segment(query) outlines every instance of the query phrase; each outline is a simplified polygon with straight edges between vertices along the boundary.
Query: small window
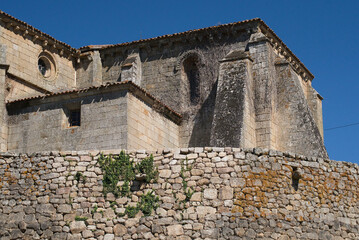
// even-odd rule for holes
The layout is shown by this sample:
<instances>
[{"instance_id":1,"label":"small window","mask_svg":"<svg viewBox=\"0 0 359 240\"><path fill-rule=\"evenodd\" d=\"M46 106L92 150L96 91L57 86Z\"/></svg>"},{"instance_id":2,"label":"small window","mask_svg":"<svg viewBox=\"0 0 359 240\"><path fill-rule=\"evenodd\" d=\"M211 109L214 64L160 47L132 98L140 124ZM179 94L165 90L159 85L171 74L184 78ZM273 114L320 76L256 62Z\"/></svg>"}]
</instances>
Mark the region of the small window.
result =
<instances>
[{"instance_id":1,"label":"small window","mask_svg":"<svg viewBox=\"0 0 359 240\"><path fill-rule=\"evenodd\" d=\"M37 64L38 70L42 77L47 79L50 80L54 79L56 75L56 66L55 61L51 54L47 52L43 52L39 55Z\"/></svg>"},{"instance_id":2,"label":"small window","mask_svg":"<svg viewBox=\"0 0 359 240\"><path fill-rule=\"evenodd\" d=\"M48 71L48 68L45 63L43 59L39 59L38 62L38 66L40 73L44 76L45 76L47 71Z\"/></svg>"},{"instance_id":3,"label":"small window","mask_svg":"<svg viewBox=\"0 0 359 240\"><path fill-rule=\"evenodd\" d=\"M75 109L73 110L69 110L69 125L70 127L79 126L81 125L81 110L79 109Z\"/></svg>"}]
</instances>

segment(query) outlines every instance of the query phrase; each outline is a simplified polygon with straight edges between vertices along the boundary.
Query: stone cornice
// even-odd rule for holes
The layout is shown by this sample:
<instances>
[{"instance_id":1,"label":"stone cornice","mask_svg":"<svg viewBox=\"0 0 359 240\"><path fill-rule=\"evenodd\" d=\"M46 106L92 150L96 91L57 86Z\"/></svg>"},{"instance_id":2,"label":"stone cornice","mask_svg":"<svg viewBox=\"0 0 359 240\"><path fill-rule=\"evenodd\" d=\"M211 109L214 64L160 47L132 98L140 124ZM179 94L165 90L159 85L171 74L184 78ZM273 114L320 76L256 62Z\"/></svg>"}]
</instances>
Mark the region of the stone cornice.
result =
<instances>
[{"instance_id":1,"label":"stone cornice","mask_svg":"<svg viewBox=\"0 0 359 240\"><path fill-rule=\"evenodd\" d=\"M259 31L264 34L263 38L256 39L256 41L268 41L274 48L278 52L285 57L285 58L297 73L306 81L313 80L314 76L299 59L283 42L274 32L269 26L265 24L263 20L257 18L253 19L232 23L215 26L172 34L165 35L157 37L119 44L107 45L101 46L100 50L107 54L116 52L120 53L126 51L123 49L128 47L135 48L151 48L156 46L160 48L166 45L173 45L174 42L180 42L185 43L197 41L200 42L205 39L214 41L222 39L231 35L236 35L241 32L247 32L249 35ZM84 51L88 50L88 47L83 47L78 50Z\"/></svg>"},{"instance_id":2,"label":"stone cornice","mask_svg":"<svg viewBox=\"0 0 359 240\"><path fill-rule=\"evenodd\" d=\"M240 51L233 51L229 53L229 54L219 61L220 62L226 62L240 60L244 60L246 59L252 62L253 62L253 60L248 52Z\"/></svg>"},{"instance_id":3,"label":"stone cornice","mask_svg":"<svg viewBox=\"0 0 359 240\"><path fill-rule=\"evenodd\" d=\"M7 29L28 38L32 41L45 47L56 50L58 51L59 55L67 55L67 57L72 56L77 56L79 52L77 49L73 48L67 44L56 39L34 27L0 10L0 21L3 22L3 26Z\"/></svg>"},{"instance_id":4,"label":"stone cornice","mask_svg":"<svg viewBox=\"0 0 359 240\"><path fill-rule=\"evenodd\" d=\"M299 59L282 41L274 32L271 28L269 28L261 19L260 21L259 28L262 33L266 36L269 42L280 54L284 56L286 60L290 63L294 70L306 81L310 80L311 81L313 80L314 76L305 66Z\"/></svg>"},{"instance_id":5,"label":"stone cornice","mask_svg":"<svg viewBox=\"0 0 359 240\"><path fill-rule=\"evenodd\" d=\"M257 31L256 22L261 21L258 17L253 19L243 21L215 26L187 31L173 34L169 34L152 38L145 39L129 42L117 44L108 45L104 45L100 50L107 52L119 52L119 53L123 52L126 47L136 48L151 49L154 47L158 47L160 50L164 46L171 46L175 43L180 43L184 44L189 43L206 41L215 42L224 38L235 35L245 32L249 34L253 31ZM89 48L87 46L79 48L80 51L87 51Z\"/></svg>"}]
</instances>

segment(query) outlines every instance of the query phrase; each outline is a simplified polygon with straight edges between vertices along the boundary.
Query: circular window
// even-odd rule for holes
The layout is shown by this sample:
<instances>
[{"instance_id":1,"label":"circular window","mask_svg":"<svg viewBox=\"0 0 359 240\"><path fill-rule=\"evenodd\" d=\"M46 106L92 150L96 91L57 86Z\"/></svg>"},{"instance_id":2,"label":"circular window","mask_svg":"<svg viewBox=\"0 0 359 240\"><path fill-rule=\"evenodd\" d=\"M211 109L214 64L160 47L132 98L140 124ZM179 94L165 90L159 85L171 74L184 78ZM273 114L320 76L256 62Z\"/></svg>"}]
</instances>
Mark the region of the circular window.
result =
<instances>
[{"instance_id":1,"label":"circular window","mask_svg":"<svg viewBox=\"0 0 359 240\"><path fill-rule=\"evenodd\" d=\"M38 70L42 77L46 78L50 78L55 76L56 71L55 62L53 58L49 53L45 52L44 52L40 54L38 60Z\"/></svg>"}]
</instances>

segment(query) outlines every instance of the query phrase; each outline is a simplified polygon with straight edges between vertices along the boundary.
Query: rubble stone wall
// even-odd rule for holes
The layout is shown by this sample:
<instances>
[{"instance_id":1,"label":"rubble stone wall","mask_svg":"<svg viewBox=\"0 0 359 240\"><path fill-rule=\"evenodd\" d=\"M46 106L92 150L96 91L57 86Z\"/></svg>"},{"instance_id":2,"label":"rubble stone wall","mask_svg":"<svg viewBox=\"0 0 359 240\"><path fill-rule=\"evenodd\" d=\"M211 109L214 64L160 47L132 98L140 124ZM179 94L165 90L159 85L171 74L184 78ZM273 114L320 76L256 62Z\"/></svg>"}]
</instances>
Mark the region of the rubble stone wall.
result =
<instances>
[{"instance_id":1,"label":"rubble stone wall","mask_svg":"<svg viewBox=\"0 0 359 240\"><path fill-rule=\"evenodd\" d=\"M153 154L155 164L159 171L158 183L142 184L127 197L115 198L111 193L104 197L102 191L102 171L98 164L99 151L79 152L45 152L31 155L3 153L0 158L0 239L208 239L359 239L359 205L358 200L359 166L355 164L316 158L308 158L298 155L262 149L210 148L188 148L174 150L163 150L154 152L138 151L129 153L134 160L138 161ZM140 212L133 219L124 214L126 206L135 206L144 194L152 189L159 198L159 206L151 216L145 217ZM184 183L194 192L189 201L185 201ZM120 152L106 150L104 154L115 154Z\"/></svg>"}]
</instances>

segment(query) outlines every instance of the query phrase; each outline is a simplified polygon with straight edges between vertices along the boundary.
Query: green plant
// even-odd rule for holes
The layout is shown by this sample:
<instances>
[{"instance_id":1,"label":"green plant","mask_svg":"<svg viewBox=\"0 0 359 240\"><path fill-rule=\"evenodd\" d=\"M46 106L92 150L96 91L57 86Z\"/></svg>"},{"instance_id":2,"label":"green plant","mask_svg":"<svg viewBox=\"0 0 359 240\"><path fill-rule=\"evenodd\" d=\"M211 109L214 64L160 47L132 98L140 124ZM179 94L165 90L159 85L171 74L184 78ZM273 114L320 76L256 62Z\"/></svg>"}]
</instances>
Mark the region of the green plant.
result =
<instances>
[{"instance_id":1,"label":"green plant","mask_svg":"<svg viewBox=\"0 0 359 240\"><path fill-rule=\"evenodd\" d=\"M114 211L115 209L117 205L118 204L114 201L113 200L110 204L110 206Z\"/></svg>"},{"instance_id":2,"label":"green plant","mask_svg":"<svg viewBox=\"0 0 359 240\"><path fill-rule=\"evenodd\" d=\"M76 172L74 179L77 180L78 184L82 178L82 182L85 183L86 181L86 176L85 176L80 172Z\"/></svg>"},{"instance_id":3,"label":"green plant","mask_svg":"<svg viewBox=\"0 0 359 240\"><path fill-rule=\"evenodd\" d=\"M145 180L148 184L152 180L157 181L158 171L156 167L154 167L153 159L153 155L151 153L150 157L144 159L139 163L136 166L137 171L140 173L145 174Z\"/></svg>"},{"instance_id":4,"label":"green plant","mask_svg":"<svg viewBox=\"0 0 359 240\"><path fill-rule=\"evenodd\" d=\"M192 187L190 188L188 187L188 183L186 179L185 172L187 172L191 171L193 165L189 166L187 157L185 160L182 160L181 165L181 170L180 175L182 179L182 187L185 197L185 199L181 202L184 204L189 201L194 193L194 189Z\"/></svg>"},{"instance_id":5,"label":"green plant","mask_svg":"<svg viewBox=\"0 0 359 240\"><path fill-rule=\"evenodd\" d=\"M98 207L99 206L95 205L92 210L91 213L93 214L97 212L98 208Z\"/></svg>"},{"instance_id":6,"label":"green plant","mask_svg":"<svg viewBox=\"0 0 359 240\"><path fill-rule=\"evenodd\" d=\"M105 157L102 153L98 160L100 166L104 174L103 181L103 191L105 195L110 192L114 194L116 197L121 196L128 196L131 189L130 184L135 178L137 173L145 174L145 182L148 183L152 181L156 181L158 175L158 171L156 167L154 167L153 160L153 156L146 158L137 164L136 164L130 159L129 155L125 154L123 150L119 155L114 156L110 155ZM118 187L118 181L123 181L122 185Z\"/></svg>"},{"instance_id":7,"label":"green plant","mask_svg":"<svg viewBox=\"0 0 359 240\"><path fill-rule=\"evenodd\" d=\"M129 218L134 218L135 216L139 211L138 207L137 206L135 207L131 206L127 206L125 212L125 214L127 214Z\"/></svg>"},{"instance_id":8,"label":"green plant","mask_svg":"<svg viewBox=\"0 0 359 240\"><path fill-rule=\"evenodd\" d=\"M152 211L152 210L156 210L159 206L159 197L154 195L154 191L153 190L150 192L146 192L148 193L142 196L140 201L138 204L138 209L142 211L145 216L147 216L151 215Z\"/></svg>"},{"instance_id":9,"label":"green plant","mask_svg":"<svg viewBox=\"0 0 359 240\"><path fill-rule=\"evenodd\" d=\"M146 158L135 164L128 155L121 151L120 155L114 156L110 155L108 156L100 155L98 161L103 173L103 193L106 194L112 192L116 197L121 196L128 196L131 190L131 182L136 179L136 174L143 174L145 183L156 182L158 175L158 169L154 165L153 156ZM142 196L140 200L135 207L130 205L126 207L124 215L128 215L129 218L133 218L141 210L145 216L151 215L152 211L158 208L159 197L155 195L153 190ZM110 206L115 209L116 202L112 202ZM120 181L123 181L122 185L118 186Z\"/></svg>"},{"instance_id":10,"label":"green plant","mask_svg":"<svg viewBox=\"0 0 359 240\"><path fill-rule=\"evenodd\" d=\"M75 219L75 221L85 221L89 218L85 217L76 216Z\"/></svg>"},{"instance_id":11,"label":"green plant","mask_svg":"<svg viewBox=\"0 0 359 240\"><path fill-rule=\"evenodd\" d=\"M129 182L135 179L135 170L133 161L131 161L129 156L122 151L118 156L104 156L102 153L98 161L102 170L104 174L103 181L103 191L105 195L110 192L114 194L117 198L119 195L123 196L127 195L130 191ZM123 186L118 186L118 182L123 179L124 183Z\"/></svg>"}]
</instances>

